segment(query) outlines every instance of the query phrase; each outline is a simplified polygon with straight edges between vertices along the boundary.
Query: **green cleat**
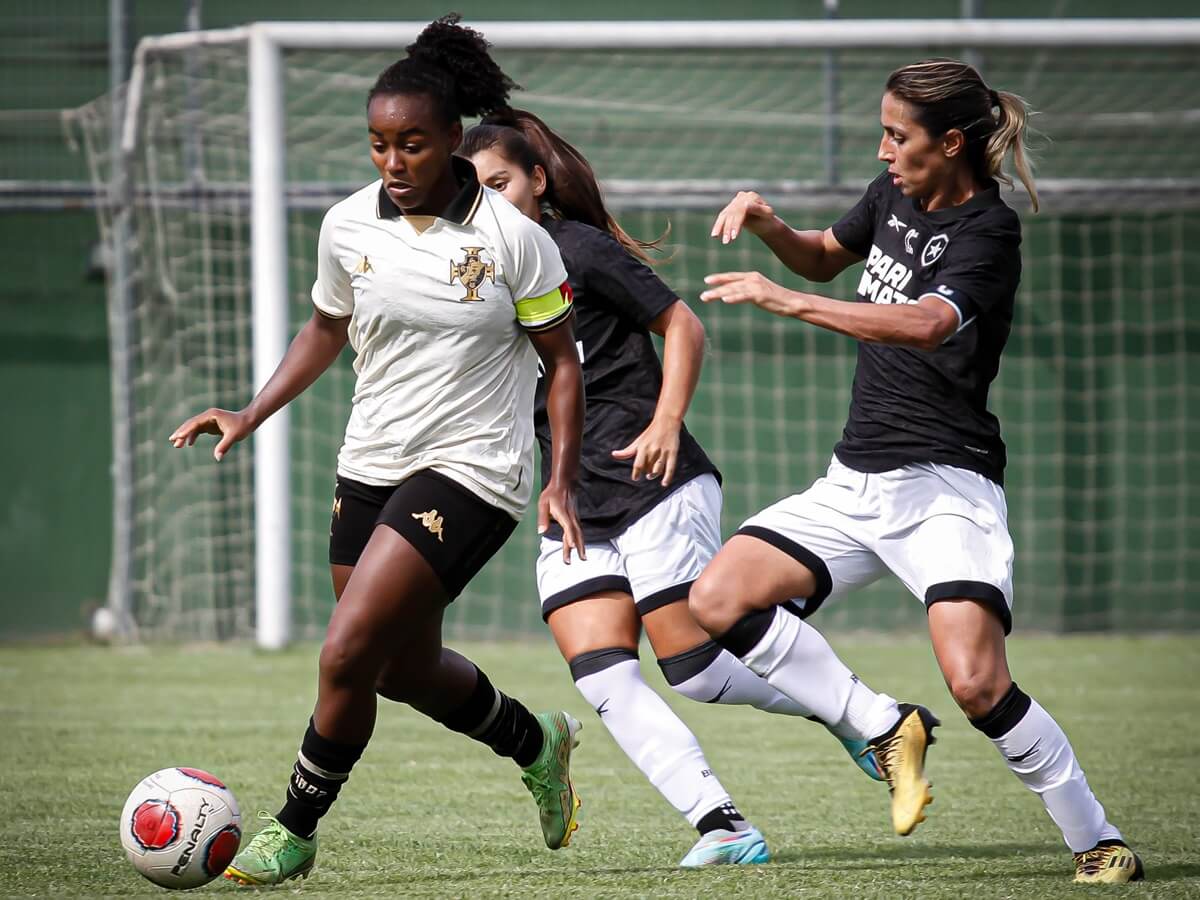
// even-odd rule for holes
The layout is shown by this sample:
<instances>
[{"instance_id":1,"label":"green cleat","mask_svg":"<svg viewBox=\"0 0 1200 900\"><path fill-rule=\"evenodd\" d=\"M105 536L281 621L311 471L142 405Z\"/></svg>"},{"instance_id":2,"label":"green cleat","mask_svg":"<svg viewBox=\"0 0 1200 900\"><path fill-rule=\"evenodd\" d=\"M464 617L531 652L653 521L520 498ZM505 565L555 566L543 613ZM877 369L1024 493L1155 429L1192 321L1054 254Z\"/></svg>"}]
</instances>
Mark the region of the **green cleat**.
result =
<instances>
[{"instance_id":1,"label":"green cleat","mask_svg":"<svg viewBox=\"0 0 1200 900\"><path fill-rule=\"evenodd\" d=\"M577 734L581 727L579 722L564 712L536 714L544 735L544 745L537 759L522 771L522 781L532 794L538 806L541 827L547 848L556 849L568 846L572 835L578 828L576 814L581 802L570 780L569 768L571 752L578 744Z\"/></svg>"},{"instance_id":2,"label":"green cleat","mask_svg":"<svg viewBox=\"0 0 1200 900\"><path fill-rule=\"evenodd\" d=\"M261 812L258 817L267 821L266 826L255 835L247 846L240 851L224 872L224 877L244 886L261 886L279 884L289 879L299 877L306 878L313 866L317 849L317 838L304 839L290 832L273 817Z\"/></svg>"}]
</instances>

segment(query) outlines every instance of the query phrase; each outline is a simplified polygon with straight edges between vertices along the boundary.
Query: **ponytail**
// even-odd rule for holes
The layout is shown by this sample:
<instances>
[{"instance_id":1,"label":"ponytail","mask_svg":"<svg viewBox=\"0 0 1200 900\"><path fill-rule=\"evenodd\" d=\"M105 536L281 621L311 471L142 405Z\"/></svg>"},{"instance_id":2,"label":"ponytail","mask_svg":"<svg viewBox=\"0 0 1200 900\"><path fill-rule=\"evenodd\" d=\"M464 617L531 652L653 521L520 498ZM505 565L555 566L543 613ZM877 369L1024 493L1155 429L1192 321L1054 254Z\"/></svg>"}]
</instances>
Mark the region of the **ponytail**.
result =
<instances>
[{"instance_id":1,"label":"ponytail","mask_svg":"<svg viewBox=\"0 0 1200 900\"><path fill-rule=\"evenodd\" d=\"M1023 98L1013 93L992 91L999 111L996 127L988 139L985 154L985 158L988 175L1011 186L1013 179L1002 172L1003 160L1011 147L1015 171L1029 194L1034 211L1039 209L1039 200L1028 157L1028 149L1026 141L1028 119L1030 112L1028 105Z\"/></svg>"},{"instance_id":2,"label":"ponytail","mask_svg":"<svg viewBox=\"0 0 1200 900\"><path fill-rule=\"evenodd\" d=\"M584 156L533 113L524 110L507 108L487 116L481 124L469 130L459 152L466 156L497 146L506 159L520 166L529 175L535 165L540 165L545 173L547 184L542 200L560 218L584 223L608 233L636 258L651 264L657 261L648 251L658 251L670 228L654 241L643 241L629 235L606 209L601 190L593 170Z\"/></svg>"},{"instance_id":3,"label":"ponytail","mask_svg":"<svg viewBox=\"0 0 1200 900\"><path fill-rule=\"evenodd\" d=\"M368 105L378 95L421 93L433 98L444 121L452 124L463 116L478 117L507 107L510 92L520 88L493 60L489 52L490 45L480 32L459 24L461 15L454 13L431 22L406 49L407 56L382 71L368 95Z\"/></svg>"}]
</instances>

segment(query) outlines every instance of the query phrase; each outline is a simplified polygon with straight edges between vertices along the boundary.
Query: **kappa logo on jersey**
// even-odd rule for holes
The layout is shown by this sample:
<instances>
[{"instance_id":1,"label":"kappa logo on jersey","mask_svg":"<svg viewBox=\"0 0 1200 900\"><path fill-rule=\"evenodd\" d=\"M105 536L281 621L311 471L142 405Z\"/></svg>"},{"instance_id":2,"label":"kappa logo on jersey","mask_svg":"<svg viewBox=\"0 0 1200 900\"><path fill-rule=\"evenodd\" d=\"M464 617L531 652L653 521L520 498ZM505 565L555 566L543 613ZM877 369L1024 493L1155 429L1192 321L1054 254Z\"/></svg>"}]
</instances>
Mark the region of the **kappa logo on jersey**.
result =
<instances>
[{"instance_id":1,"label":"kappa logo on jersey","mask_svg":"<svg viewBox=\"0 0 1200 900\"><path fill-rule=\"evenodd\" d=\"M939 234L930 238L923 249L921 257L921 264L923 267L928 266L937 261L947 248L950 239L944 234Z\"/></svg>"},{"instance_id":2,"label":"kappa logo on jersey","mask_svg":"<svg viewBox=\"0 0 1200 900\"><path fill-rule=\"evenodd\" d=\"M444 521L442 517L435 508L423 513L413 513L412 518L419 520L423 526L438 538L439 542L443 542L443 534L442 529Z\"/></svg>"},{"instance_id":3,"label":"kappa logo on jersey","mask_svg":"<svg viewBox=\"0 0 1200 900\"><path fill-rule=\"evenodd\" d=\"M485 249L481 247L462 247L467 255L461 263L451 262L450 285L458 279L467 290L467 294L459 302L480 301L484 300L477 291L489 277L495 284L495 263L485 263L479 255Z\"/></svg>"},{"instance_id":4,"label":"kappa logo on jersey","mask_svg":"<svg viewBox=\"0 0 1200 900\"><path fill-rule=\"evenodd\" d=\"M857 291L859 296L874 303L885 304L913 304L917 301L904 293L913 276L912 270L906 265L883 252L877 245L872 245Z\"/></svg>"},{"instance_id":5,"label":"kappa logo on jersey","mask_svg":"<svg viewBox=\"0 0 1200 900\"><path fill-rule=\"evenodd\" d=\"M364 254L359 264L355 267L354 272L356 274L374 273L374 269L371 265L367 256Z\"/></svg>"},{"instance_id":6,"label":"kappa logo on jersey","mask_svg":"<svg viewBox=\"0 0 1200 900\"><path fill-rule=\"evenodd\" d=\"M937 287L937 292L947 297L952 297L955 291L944 284L939 284Z\"/></svg>"},{"instance_id":7,"label":"kappa logo on jersey","mask_svg":"<svg viewBox=\"0 0 1200 900\"><path fill-rule=\"evenodd\" d=\"M892 214L887 224L888 227L892 227L898 233L908 226L903 222L894 214Z\"/></svg>"},{"instance_id":8,"label":"kappa logo on jersey","mask_svg":"<svg viewBox=\"0 0 1200 900\"><path fill-rule=\"evenodd\" d=\"M909 255L913 255L914 251L913 242L919 236L919 232L915 229L909 229L904 238L904 244L905 250Z\"/></svg>"}]
</instances>

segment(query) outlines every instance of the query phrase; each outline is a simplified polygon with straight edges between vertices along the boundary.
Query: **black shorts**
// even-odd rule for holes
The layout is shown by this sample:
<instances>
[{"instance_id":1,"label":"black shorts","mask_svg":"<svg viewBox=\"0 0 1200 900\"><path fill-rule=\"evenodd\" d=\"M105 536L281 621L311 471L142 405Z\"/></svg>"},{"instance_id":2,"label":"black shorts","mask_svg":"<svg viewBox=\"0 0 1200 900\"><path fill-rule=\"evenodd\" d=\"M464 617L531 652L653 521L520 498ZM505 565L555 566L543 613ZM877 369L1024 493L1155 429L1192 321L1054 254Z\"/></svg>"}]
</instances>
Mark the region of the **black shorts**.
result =
<instances>
[{"instance_id":1,"label":"black shorts","mask_svg":"<svg viewBox=\"0 0 1200 900\"><path fill-rule=\"evenodd\" d=\"M421 470L395 486L371 486L338 475L331 522L329 559L331 565L356 565L376 526L387 525L411 543L431 566L441 581L449 600L454 600L490 558L501 548L518 524L510 515L486 502L453 480L432 470Z\"/></svg>"}]
</instances>

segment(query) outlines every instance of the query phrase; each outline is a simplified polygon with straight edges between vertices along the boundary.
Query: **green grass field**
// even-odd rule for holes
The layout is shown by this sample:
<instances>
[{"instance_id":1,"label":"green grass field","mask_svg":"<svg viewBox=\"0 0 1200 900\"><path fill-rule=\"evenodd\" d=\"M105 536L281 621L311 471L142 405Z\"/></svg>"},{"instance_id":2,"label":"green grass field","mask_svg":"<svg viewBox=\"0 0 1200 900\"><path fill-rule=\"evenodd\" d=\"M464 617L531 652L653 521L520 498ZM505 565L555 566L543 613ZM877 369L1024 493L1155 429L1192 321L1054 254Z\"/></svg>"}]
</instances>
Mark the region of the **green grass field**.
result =
<instances>
[{"instance_id":1,"label":"green grass field","mask_svg":"<svg viewBox=\"0 0 1200 900\"><path fill-rule=\"evenodd\" d=\"M511 763L399 706L384 707L373 743L321 830L323 843L314 876L290 889L306 896L591 897L1077 897L1115 889L1073 887L1071 859L1039 803L1006 770L988 743L953 710L924 640L840 635L833 641L849 663L875 687L931 704L946 723L928 761L936 799L927 822L906 840L891 836L884 789L861 776L821 727L749 710L672 701L697 732L717 773L740 806L767 835L775 862L761 867L683 872L674 866L696 836L626 760L576 692L549 643L460 645L502 687L537 707L566 707L585 722L573 772L584 801L582 827L568 851L544 850L532 805ZM257 809L276 810L314 695L316 646L306 645L277 656L258 653L244 646L187 648L7 647L0 650L0 895L88 897L160 893L126 864L117 837L118 816L126 794L143 774L171 764L210 768L235 788L249 832ZM1020 683L1056 715L1072 737L1096 793L1145 859L1149 881L1128 889L1136 897L1200 896L1200 769L1194 763L1200 736L1200 638L1015 639L1010 652ZM656 669L646 674L653 685L664 685ZM201 891L233 891L219 881Z\"/></svg>"}]
</instances>

